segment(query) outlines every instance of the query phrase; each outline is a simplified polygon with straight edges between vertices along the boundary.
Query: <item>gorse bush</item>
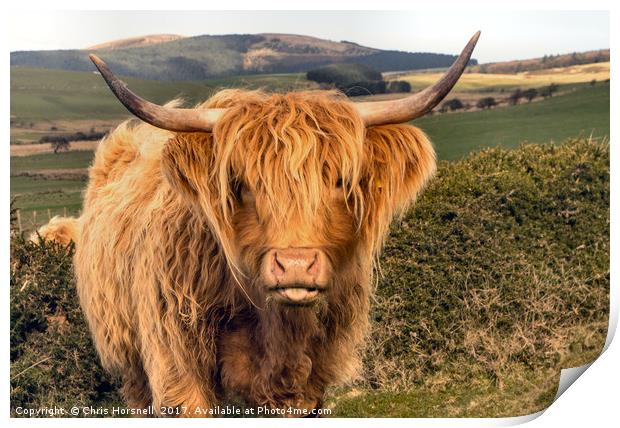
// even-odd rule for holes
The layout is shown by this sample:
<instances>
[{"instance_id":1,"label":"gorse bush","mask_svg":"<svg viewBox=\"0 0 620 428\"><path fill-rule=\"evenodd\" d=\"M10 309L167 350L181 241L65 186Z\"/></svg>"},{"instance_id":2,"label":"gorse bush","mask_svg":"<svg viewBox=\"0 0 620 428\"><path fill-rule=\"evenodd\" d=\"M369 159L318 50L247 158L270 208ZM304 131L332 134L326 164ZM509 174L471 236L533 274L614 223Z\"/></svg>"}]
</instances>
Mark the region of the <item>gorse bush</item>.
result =
<instances>
[{"instance_id":1,"label":"gorse bush","mask_svg":"<svg viewBox=\"0 0 620 428\"><path fill-rule=\"evenodd\" d=\"M411 388L432 388L436 382L459 382L479 374L492 378L500 386L511 367L518 366L530 370L557 370L566 365L583 364L602 350L608 321L609 261L609 145L580 139L557 145L525 145L516 150L488 149L456 163L441 162L437 175L416 205L393 225L381 259L371 317L373 328L365 352L363 373L356 387L365 391L407 391ZM82 405L105 406L121 403L114 384L101 369L77 301L71 263L72 250L47 243L33 244L14 234L11 244L11 406L63 406Z\"/></svg>"},{"instance_id":2,"label":"gorse bush","mask_svg":"<svg viewBox=\"0 0 620 428\"><path fill-rule=\"evenodd\" d=\"M501 385L504 369L517 364L533 369L561 367L570 351L575 349L596 354L602 349L608 324L609 256L609 145L576 139L561 145L527 145L515 150L489 149L456 163L442 163L435 178L416 205L393 227L381 261L382 272L373 313L374 329L366 361L365 384L379 388L406 388L439 371L471 375L471 367L491 375Z\"/></svg>"},{"instance_id":3,"label":"gorse bush","mask_svg":"<svg viewBox=\"0 0 620 428\"><path fill-rule=\"evenodd\" d=\"M10 318L11 396L11 412L15 417L14 408L62 407L100 405L110 402L120 402L115 386L100 367L84 318L80 309L74 285L72 263L73 247L66 248L50 242L32 243L15 234L11 242Z\"/></svg>"}]
</instances>

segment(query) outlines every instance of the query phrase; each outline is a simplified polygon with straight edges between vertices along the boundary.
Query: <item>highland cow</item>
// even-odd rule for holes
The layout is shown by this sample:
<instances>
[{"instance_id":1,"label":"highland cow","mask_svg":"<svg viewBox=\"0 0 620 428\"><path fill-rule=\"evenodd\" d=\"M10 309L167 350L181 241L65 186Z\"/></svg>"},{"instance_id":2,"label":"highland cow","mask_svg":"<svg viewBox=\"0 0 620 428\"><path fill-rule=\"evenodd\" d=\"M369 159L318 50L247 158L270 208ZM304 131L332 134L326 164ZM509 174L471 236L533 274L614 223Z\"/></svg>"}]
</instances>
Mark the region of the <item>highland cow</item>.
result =
<instances>
[{"instance_id":1,"label":"highland cow","mask_svg":"<svg viewBox=\"0 0 620 428\"><path fill-rule=\"evenodd\" d=\"M82 213L75 231L75 267L79 297L103 366L122 380L122 393L131 408L153 408L158 415L205 416L205 411L236 395L250 406L299 409L308 414L321 405L326 388L354 378L359 364L359 355L367 331L373 268L392 219L412 203L435 171L435 151L423 131L403 123L427 113L445 97L464 71L480 33L476 33L448 72L433 86L402 99L377 102L353 103L337 93L327 91L268 94L255 91L223 90L195 109L153 105L134 94L94 54L91 58L118 99L142 121L126 121L101 142L91 170Z\"/></svg>"}]
</instances>

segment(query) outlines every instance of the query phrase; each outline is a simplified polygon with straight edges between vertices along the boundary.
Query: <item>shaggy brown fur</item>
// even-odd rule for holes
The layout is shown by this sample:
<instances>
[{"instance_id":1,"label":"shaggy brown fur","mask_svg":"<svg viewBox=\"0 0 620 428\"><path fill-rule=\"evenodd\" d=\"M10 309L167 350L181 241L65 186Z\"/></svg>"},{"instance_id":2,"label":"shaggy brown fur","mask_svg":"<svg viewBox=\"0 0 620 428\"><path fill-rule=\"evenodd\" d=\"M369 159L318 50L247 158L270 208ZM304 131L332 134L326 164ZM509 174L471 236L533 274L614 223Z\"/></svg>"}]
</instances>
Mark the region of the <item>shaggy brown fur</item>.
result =
<instances>
[{"instance_id":1,"label":"shaggy brown fur","mask_svg":"<svg viewBox=\"0 0 620 428\"><path fill-rule=\"evenodd\" d=\"M367 330L372 267L391 220L414 200L435 169L435 156L430 142L420 130L404 124L366 129L350 103L331 92L304 92L279 95L226 90L213 97L203 107L229 107L212 133L171 133L137 122L125 122L101 143L92 167L76 242L75 268L80 299L104 368L122 377L124 394L130 406L180 406L191 416L197 407L213 407L230 394L239 394L251 405L312 408L322 399L326 387L353 378L358 364L358 353ZM312 306L288 306L273 300L265 291L260 272L261 258L270 248L317 247L326 254L331 270L331 281L325 294Z\"/></svg>"},{"instance_id":2,"label":"shaggy brown fur","mask_svg":"<svg viewBox=\"0 0 620 428\"><path fill-rule=\"evenodd\" d=\"M45 225L41 227L34 233L30 234L29 241L38 242L39 238L54 241L64 246L68 246L70 242L74 241L77 235L78 225L78 220L74 218L55 216Z\"/></svg>"}]
</instances>

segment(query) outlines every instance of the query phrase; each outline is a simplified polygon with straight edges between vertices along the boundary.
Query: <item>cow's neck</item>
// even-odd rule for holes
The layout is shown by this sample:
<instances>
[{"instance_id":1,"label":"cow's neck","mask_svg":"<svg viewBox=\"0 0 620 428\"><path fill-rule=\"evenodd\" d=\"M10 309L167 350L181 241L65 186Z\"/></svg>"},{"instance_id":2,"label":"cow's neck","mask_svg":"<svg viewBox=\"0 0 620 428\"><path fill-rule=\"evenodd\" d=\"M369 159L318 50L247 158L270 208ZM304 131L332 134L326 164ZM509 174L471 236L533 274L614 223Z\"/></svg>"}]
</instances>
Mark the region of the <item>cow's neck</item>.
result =
<instances>
[{"instance_id":1,"label":"cow's neck","mask_svg":"<svg viewBox=\"0 0 620 428\"><path fill-rule=\"evenodd\" d=\"M366 331L368 311L368 287L360 283L361 278L349 276L350 283L336 288L336 295L331 297L339 303L327 303L314 307L293 307L281 306L258 309L249 307L244 314L239 313L236 321L229 324L218 345L221 383L225 390L241 392L244 396L259 400L249 404L277 407L290 406L306 408L313 408L322 397L327 386L336 379L346 379L352 375L358 362L356 356L359 345Z\"/></svg>"}]
</instances>

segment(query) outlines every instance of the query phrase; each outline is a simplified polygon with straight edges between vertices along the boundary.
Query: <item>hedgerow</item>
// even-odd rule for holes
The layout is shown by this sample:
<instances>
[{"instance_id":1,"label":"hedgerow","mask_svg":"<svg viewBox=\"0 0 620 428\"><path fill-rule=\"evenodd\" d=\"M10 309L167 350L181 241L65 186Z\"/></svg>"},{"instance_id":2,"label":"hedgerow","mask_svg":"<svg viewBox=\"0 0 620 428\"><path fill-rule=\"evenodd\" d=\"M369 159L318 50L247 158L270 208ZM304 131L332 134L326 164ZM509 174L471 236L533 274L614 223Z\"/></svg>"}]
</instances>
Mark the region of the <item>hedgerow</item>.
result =
<instances>
[{"instance_id":1,"label":"hedgerow","mask_svg":"<svg viewBox=\"0 0 620 428\"><path fill-rule=\"evenodd\" d=\"M602 350L607 328L609 306L609 145L585 140L574 140L563 144L525 145L516 150L488 149L456 163L442 163L435 178L418 203L393 225L381 262L382 276L378 284L373 314L374 327L366 360L364 383L375 388L404 389L439 372L461 373L465 379L473 368L489 374L501 385L505 369L517 363L532 370L563 366L574 349L595 352Z\"/></svg>"}]
</instances>

